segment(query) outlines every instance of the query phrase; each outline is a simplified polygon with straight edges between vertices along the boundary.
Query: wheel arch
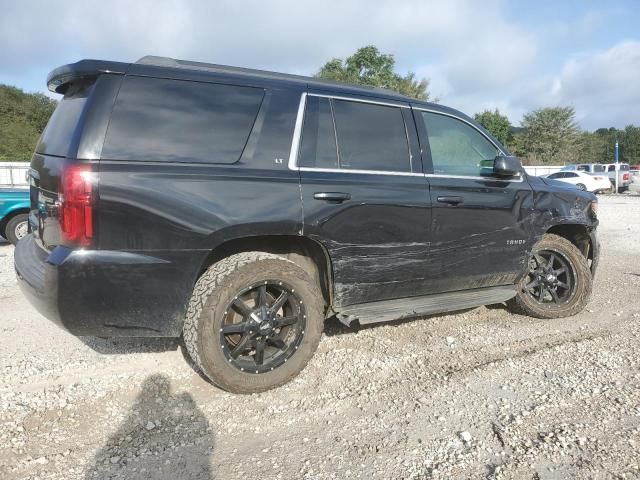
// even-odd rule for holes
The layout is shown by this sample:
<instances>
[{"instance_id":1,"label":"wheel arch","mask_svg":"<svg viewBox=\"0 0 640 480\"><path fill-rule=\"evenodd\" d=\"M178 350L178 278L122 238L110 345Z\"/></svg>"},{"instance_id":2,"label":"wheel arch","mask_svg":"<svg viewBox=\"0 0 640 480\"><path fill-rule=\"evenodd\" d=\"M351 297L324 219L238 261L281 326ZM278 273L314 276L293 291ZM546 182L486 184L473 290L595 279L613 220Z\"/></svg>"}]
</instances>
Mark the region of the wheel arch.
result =
<instances>
[{"instance_id":1,"label":"wheel arch","mask_svg":"<svg viewBox=\"0 0 640 480\"><path fill-rule=\"evenodd\" d=\"M590 234L590 229L587 225L581 224L558 224L549 228L545 233L550 234L555 234L568 240L577 247L580 252L590 261L593 261L594 255L594 247Z\"/></svg>"},{"instance_id":2,"label":"wheel arch","mask_svg":"<svg viewBox=\"0 0 640 480\"><path fill-rule=\"evenodd\" d=\"M251 251L259 251L278 255L293 261L312 273L318 281L327 306L331 308L333 300L333 273L331 259L326 249L319 243L305 236L287 235L262 235L258 236L241 237L228 240L214 248L207 256L203 262L197 277L198 278L213 264L222 259L234 254Z\"/></svg>"}]
</instances>

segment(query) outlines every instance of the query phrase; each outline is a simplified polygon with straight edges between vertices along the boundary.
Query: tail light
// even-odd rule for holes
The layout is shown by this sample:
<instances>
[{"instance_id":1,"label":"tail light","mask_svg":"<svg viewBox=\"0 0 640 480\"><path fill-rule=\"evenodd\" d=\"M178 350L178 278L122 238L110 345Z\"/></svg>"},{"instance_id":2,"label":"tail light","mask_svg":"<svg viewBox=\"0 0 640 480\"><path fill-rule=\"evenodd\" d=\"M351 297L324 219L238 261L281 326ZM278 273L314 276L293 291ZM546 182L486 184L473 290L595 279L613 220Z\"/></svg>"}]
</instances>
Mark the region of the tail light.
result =
<instances>
[{"instance_id":1,"label":"tail light","mask_svg":"<svg viewBox=\"0 0 640 480\"><path fill-rule=\"evenodd\" d=\"M68 242L78 245L85 246L89 245L93 236L93 204L92 200L93 186L93 175L90 165L69 165L62 174L61 189L60 223L63 236Z\"/></svg>"},{"instance_id":2,"label":"tail light","mask_svg":"<svg viewBox=\"0 0 640 480\"><path fill-rule=\"evenodd\" d=\"M630 177L630 174L628 173L624 173L623 176L623 181L628 181Z\"/></svg>"}]
</instances>

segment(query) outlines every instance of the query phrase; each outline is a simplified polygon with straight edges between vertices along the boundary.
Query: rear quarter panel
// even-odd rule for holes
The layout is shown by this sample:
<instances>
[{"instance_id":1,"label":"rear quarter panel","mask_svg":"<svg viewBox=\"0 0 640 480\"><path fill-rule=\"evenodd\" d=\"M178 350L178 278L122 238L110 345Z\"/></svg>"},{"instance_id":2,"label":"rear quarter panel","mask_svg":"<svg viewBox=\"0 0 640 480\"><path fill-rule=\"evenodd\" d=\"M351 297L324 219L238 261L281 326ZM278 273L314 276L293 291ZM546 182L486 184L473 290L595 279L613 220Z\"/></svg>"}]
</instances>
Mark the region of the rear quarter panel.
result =
<instances>
[{"instance_id":1,"label":"rear quarter panel","mask_svg":"<svg viewBox=\"0 0 640 480\"><path fill-rule=\"evenodd\" d=\"M119 261L95 264L90 268L78 269L78 273L88 277L74 282L99 308L101 318L87 328L100 328L106 321L110 322L110 333L161 335L179 335L187 305L195 282L212 250L228 240L259 235L299 235L301 230L302 210L298 173L288 169L287 161L292 138L300 92L272 89L266 106L262 106L240 161L233 164L211 164L180 162L133 161L123 158L104 158L100 160L96 224L99 251L120 252Z\"/></svg>"}]
</instances>

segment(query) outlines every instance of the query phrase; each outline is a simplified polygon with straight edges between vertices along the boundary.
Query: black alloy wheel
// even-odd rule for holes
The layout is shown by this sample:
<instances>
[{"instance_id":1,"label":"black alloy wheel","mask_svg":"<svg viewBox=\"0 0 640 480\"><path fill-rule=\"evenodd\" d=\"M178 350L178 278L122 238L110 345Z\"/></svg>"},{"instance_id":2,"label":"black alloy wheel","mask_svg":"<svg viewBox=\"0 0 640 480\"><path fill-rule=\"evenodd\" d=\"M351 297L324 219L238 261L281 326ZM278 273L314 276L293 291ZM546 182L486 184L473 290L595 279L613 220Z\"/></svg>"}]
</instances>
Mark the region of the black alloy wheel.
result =
<instances>
[{"instance_id":1,"label":"black alloy wheel","mask_svg":"<svg viewBox=\"0 0 640 480\"><path fill-rule=\"evenodd\" d=\"M229 363L240 371L257 374L273 370L287 361L297 350L304 335L306 317L303 301L291 286L281 281L269 280L251 286L239 292L226 308L219 333L220 345Z\"/></svg>"},{"instance_id":2,"label":"black alloy wheel","mask_svg":"<svg viewBox=\"0 0 640 480\"><path fill-rule=\"evenodd\" d=\"M516 288L516 295L507 302L507 306L515 313L523 314L539 318L551 319L571 316L581 312L588 303L592 291L593 279L586 254L580 251L572 242L565 238L554 234L546 234L533 246L527 269Z\"/></svg>"},{"instance_id":3,"label":"black alloy wheel","mask_svg":"<svg viewBox=\"0 0 640 480\"><path fill-rule=\"evenodd\" d=\"M543 250L534 254L529 263L529 272L525 286L525 290L537 303L551 303L560 304L567 303L570 299L575 290L575 275L572 267L569 261L560 253L548 250Z\"/></svg>"},{"instance_id":4,"label":"black alloy wheel","mask_svg":"<svg viewBox=\"0 0 640 480\"><path fill-rule=\"evenodd\" d=\"M214 384L228 391L239 393L257 393L283 385L299 374L309 362L321 339L327 305L315 270L307 264L299 264L285 257L265 252L251 251L234 254L220 260L209 267L196 282L183 327L183 336L186 349L194 363Z\"/></svg>"}]
</instances>

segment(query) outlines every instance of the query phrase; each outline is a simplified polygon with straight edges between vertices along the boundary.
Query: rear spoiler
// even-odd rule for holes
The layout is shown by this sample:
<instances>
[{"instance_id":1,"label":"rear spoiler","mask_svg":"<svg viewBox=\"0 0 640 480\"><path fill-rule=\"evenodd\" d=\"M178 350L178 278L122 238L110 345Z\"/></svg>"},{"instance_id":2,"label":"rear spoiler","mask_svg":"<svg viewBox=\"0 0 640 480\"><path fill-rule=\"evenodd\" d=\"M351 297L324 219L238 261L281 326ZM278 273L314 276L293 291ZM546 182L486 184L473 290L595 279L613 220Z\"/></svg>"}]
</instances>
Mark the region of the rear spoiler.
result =
<instances>
[{"instance_id":1,"label":"rear spoiler","mask_svg":"<svg viewBox=\"0 0 640 480\"><path fill-rule=\"evenodd\" d=\"M64 65L55 69L48 74L47 81L47 86L50 91L63 94L74 80L94 78L104 73L115 74L125 74L130 65L129 63L95 60L82 60L75 63Z\"/></svg>"}]
</instances>

